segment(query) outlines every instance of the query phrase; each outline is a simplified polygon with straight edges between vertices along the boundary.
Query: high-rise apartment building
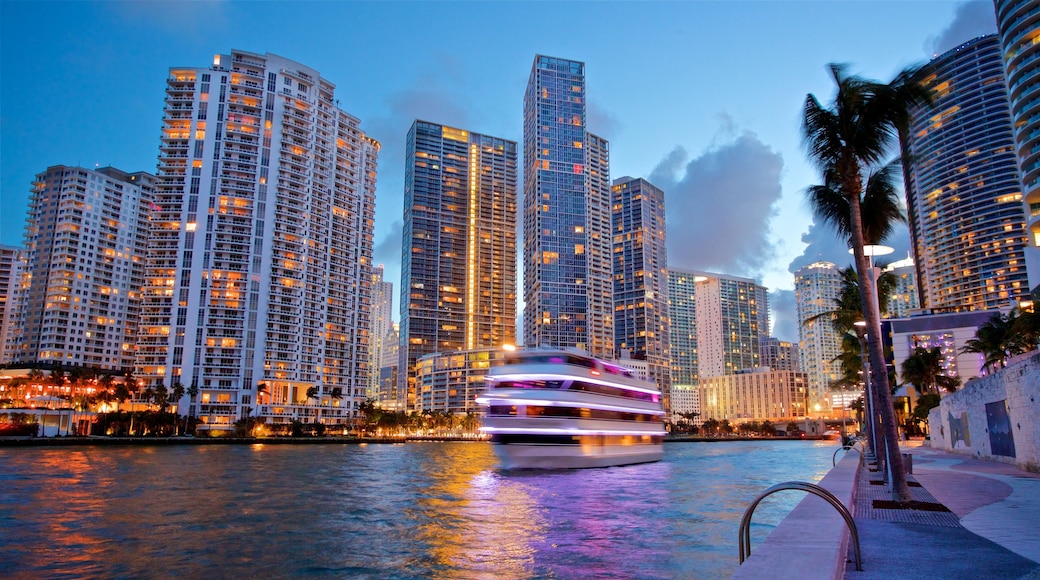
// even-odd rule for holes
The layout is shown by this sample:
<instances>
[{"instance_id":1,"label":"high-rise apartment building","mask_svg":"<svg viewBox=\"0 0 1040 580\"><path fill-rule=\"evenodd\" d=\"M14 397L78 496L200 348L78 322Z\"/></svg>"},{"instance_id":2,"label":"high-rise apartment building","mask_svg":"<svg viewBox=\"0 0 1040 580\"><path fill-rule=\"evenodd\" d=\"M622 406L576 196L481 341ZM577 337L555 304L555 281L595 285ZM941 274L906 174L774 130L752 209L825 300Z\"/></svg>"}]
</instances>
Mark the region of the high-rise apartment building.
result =
<instances>
[{"instance_id":1,"label":"high-rise apartment building","mask_svg":"<svg viewBox=\"0 0 1040 580\"><path fill-rule=\"evenodd\" d=\"M615 180L612 187L613 229L614 314L615 352L627 350L631 358L648 362L649 377L661 388L667 403L671 376L670 372L667 262L665 233L664 192L644 179L624 177Z\"/></svg>"},{"instance_id":2,"label":"high-rise apartment building","mask_svg":"<svg viewBox=\"0 0 1040 580\"><path fill-rule=\"evenodd\" d=\"M428 354L496 347L516 343L516 268L517 148L516 142L443 125L416 120L408 132L406 154L403 239L402 246L398 409L415 409L416 360Z\"/></svg>"},{"instance_id":3,"label":"high-rise apartment building","mask_svg":"<svg viewBox=\"0 0 1040 580\"><path fill-rule=\"evenodd\" d=\"M366 397L375 187L379 144L361 131L359 119L338 108L333 84L313 69L280 56L236 51L215 57L212 67L171 68L168 76L142 318L136 376L146 384L197 386L200 395L179 401L178 411L191 404L203 430L229 430L239 417L262 416L272 425L287 425L293 420L345 426Z\"/></svg>"},{"instance_id":4,"label":"high-rise apartment building","mask_svg":"<svg viewBox=\"0 0 1040 580\"><path fill-rule=\"evenodd\" d=\"M524 98L524 320L525 343L530 346L578 347L597 357L609 359L614 357L611 203L608 141L586 131L586 104L584 62L536 55Z\"/></svg>"},{"instance_id":5,"label":"high-rise apartment building","mask_svg":"<svg viewBox=\"0 0 1040 580\"><path fill-rule=\"evenodd\" d=\"M697 384L698 374L698 361L696 311L696 280L700 277L692 272L681 271L670 268L667 273L668 279L669 330L671 363L671 383L674 390L680 387L694 388Z\"/></svg>"},{"instance_id":6,"label":"high-rise apartment building","mask_svg":"<svg viewBox=\"0 0 1040 580\"><path fill-rule=\"evenodd\" d=\"M972 40L932 60L924 69L922 82L932 91L933 103L911 108L910 129L903 140L906 201L922 307L936 311L968 311L1004 307L1027 296L1029 288L1024 251L1028 243L1022 211L1022 192L1016 159L1013 126L997 35L989 35Z\"/></svg>"},{"instance_id":7,"label":"high-rise apartment building","mask_svg":"<svg viewBox=\"0 0 1040 580\"><path fill-rule=\"evenodd\" d=\"M372 269L372 295L370 319L369 346L368 383L366 391L366 398L378 400L380 392L380 374L385 352L390 346L386 343L393 325L392 315L393 283L383 280L384 267L381 263Z\"/></svg>"},{"instance_id":8,"label":"high-rise apartment building","mask_svg":"<svg viewBox=\"0 0 1040 580\"><path fill-rule=\"evenodd\" d=\"M1040 85L1040 61L1037 56L1040 52L1040 13L1035 0L994 0L1003 64L1013 120L1016 155L1020 174L1027 238L1024 251L1030 289L1040 285L1040 146L1040 103L1036 90Z\"/></svg>"},{"instance_id":9,"label":"high-rise apartment building","mask_svg":"<svg viewBox=\"0 0 1040 580\"><path fill-rule=\"evenodd\" d=\"M25 250L27 283L23 284L19 313L20 334L12 361L26 363L53 363L119 371L133 368L141 304L140 289L143 284L149 214L152 210L153 176L145 172L128 173L109 167L95 170L58 165L37 174L32 186L25 236Z\"/></svg>"},{"instance_id":10,"label":"high-rise apartment building","mask_svg":"<svg viewBox=\"0 0 1040 580\"><path fill-rule=\"evenodd\" d=\"M732 374L702 379L699 388L700 415L695 422L702 423L708 419L723 420L738 423L766 420L783 425L791 421L799 421L805 419L810 407L805 373L775 370L764 368L750 369Z\"/></svg>"},{"instance_id":11,"label":"high-rise apartment building","mask_svg":"<svg viewBox=\"0 0 1040 580\"><path fill-rule=\"evenodd\" d=\"M798 320L801 369L807 376L810 402L815 403L820 401L827 395L831 384L841 376L840 363L834 361L841 352L841 338L835 330L829 316L815 317L836 310L841 293L842 277L839 269L834 263L821 261L810 264L795 272L795 291Z\"/></svg>"},{"instance_id":12,"label":"high-rise apartment building","mask_svg":"<svg viewBox=\"0 0 1040 580\"><path fill-rule=\"evenodd\" d=\"M760 366L761 343L768 335L769 319L767 289L751 279L706 272L669 268L669 294L672 306L686 301L686 306L678 304L678 315L673 314L677 308L670 308L672 323L672 353L676 352L675 340L677 335L684 351L691 344L689 337L695 334L696 340L694 347L696 360L694 368L681 368L678 375L684 380L690 379L691 383L679 383L673 368L673 384L696 384L705 378L733 374L740 370L750 369ZM673 366L687 364L691 356L685 352L679 361L673 356ZM691 310L693 314L692 320L687 316Z\"/></svg>"},{"instance_id":13,"label":"high-rise apartment building","mask_svg":"<svg viewBox=\"0 0 1040 580\"><path fill-rule=\"evenodd\" d=\"M883 268L884 273L891 275L894 279L895 284L888 297L885 318L900 318L907 317L919 309L919 296L916 281L916 269L912 257L907 257L906 259L892 262Z\"/></svg>"},{"instance_id":14,"label":"high-rise apartment building","mask_svg":"<svg viewBox=\"0 0 1040 580\"><path fill-rule=\"evenodd\" d=\"M800 368L799 349L797 344L781 340L775 337L768 337L762 340L761 345L760 366L764 367L768 367L774 370L783 370L795 372L800 372Z\"/></svg>"},{"instance_id":15,"label":"high-rise apartment building","mask_svg":"<svg viewBox=\"0 0 1040 580\"><path fill-rule=\"evenodd\" d=\"M21 322L19 318L19 305L21 297L20 291L25 263L22 248L0 245L0 364L10 363L17 348L16 339L20 336Z\"/></svg>"}]
</instances>

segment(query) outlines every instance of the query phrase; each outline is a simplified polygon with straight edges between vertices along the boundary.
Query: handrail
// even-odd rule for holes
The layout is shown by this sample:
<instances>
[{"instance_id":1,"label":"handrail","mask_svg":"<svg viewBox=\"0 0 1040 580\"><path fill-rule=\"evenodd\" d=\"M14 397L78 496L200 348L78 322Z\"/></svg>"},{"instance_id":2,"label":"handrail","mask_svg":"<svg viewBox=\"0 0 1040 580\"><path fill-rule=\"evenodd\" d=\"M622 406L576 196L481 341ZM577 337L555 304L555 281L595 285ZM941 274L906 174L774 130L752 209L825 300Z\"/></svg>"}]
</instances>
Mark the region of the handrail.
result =
<instances>
[{"instance_id":1,"label":"handrail","mask_svg":"<svg viewBox=\"0 0 1040 580\"><path fill-rule=\"evenodd\" d=\"M832 466L836 465L836 456L839 451L846 450L853 450L857 451L860 455L862 460L863 456L863 452L855 447L854 445L844 445L836 450L832 456Z\"/></svg>"},{"instance_id":2,"label":"handrail","mask_svg":"<svg viewBox=\"0 0 1040 580\"><path fill-rule=\"evenodd\" d=\"M841 514L849 528L854 547L856 570L862 571L858 532L852 516L844 505L829 491L818 485L806 482L788 481L772 486L756 498L748 508L742 518L738 532L740 565L751 553L750 523L754 510L760 502L768 496L779 491L788 490L801 490L815 495L827 501Z\"/></svg>"}]
</instances>

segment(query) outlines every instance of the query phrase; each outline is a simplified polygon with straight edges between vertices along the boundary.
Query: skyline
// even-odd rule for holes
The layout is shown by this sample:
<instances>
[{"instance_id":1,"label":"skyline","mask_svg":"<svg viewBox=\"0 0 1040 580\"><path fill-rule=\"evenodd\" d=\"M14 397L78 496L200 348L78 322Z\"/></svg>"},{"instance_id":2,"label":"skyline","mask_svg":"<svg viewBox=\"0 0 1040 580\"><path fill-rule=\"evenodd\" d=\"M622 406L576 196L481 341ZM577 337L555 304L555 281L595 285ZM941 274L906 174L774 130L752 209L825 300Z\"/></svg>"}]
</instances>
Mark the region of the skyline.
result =
<instances>
[{"instance_id":1,"label":"skyline","mask_svg":"<svg viewBox=\"0 0 1040 580\"><path fill-rule=\"evenodd\" d=\"M232 49L276 54L315 68L335 85L340 108L360 118L362 130L382 143L377 184L375 263L383 263L399 298L405 136L416 118L522 141L522 100L531 60L537 53L585 62L589 101L589 130L611 141L611 178L644 178L665 191L670 266L752 277L771 290L775 336L797 342L792 271L818 258L849 264L844 244L814 224L802 191L819 180L800 147L800 108L808 92L827 102L834 93L825 69L828 62L849 62L854 73L885 81L908 64L919 63L996 28L992 2L975 2L571 3L557 5L512 3L319 3L289 4L205 3L2 3L0 63L8 80L0 89L0 150L4 151L0 189L5 210L0 220L0 243L20 247L32 176L52 165L113 166L125 171L156 171L166 76L170 67L197 64ZM908 235L904 228L889 244L905 255ZM496 53L475 43L492 36L500 41ZM572 23L579 18L591 33L574 35ZM29 22L47 22L47 35L24 25ZM509 30L499 30L500 22L513 22ZM748 62L759 65L744 75Z\"/></svg>"}]
</instances>

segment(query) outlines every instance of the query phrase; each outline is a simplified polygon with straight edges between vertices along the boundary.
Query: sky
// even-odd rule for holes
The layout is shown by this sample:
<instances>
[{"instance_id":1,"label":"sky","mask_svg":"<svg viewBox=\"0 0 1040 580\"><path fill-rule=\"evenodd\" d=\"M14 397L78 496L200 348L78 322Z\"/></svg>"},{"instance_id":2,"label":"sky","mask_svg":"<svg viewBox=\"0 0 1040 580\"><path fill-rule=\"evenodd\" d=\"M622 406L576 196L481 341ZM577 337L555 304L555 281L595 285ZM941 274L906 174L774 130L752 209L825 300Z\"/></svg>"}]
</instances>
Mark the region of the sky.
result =
<instances>
[{"instance_id":1,"label":"sky","mask_svg":"<svg viewBox=\"0 0 1040 580\"><path fill-rule=\"evenodd\" d=\"M801 147L800 116L808 93L829 104L834 95L827 64L848 62L851 73L886 82L908 65L921 64L977 36L997 32L991 1L863 1L507 2L311 2L198 1L0 2L0 245L21 246L31 180L50 165L113 166L128 171L156 171L166 77L170 67L207 67L215 55L237 50L281 55L315 69L335 85L340 108L360 118L363 131L380 142L374 257L395 287L395 319L399 297L405 136L414 119L421 119L522 142L522 97L536 53L576 60L586 63L587 129L610 140L611 177L644 177L665 191L668 265L753 278L770 289L774 336L797 342L792 272L821 258L845 266L851 262L846 246L828 227L815 222L803 192L820 179ZM902 259L909 248L909 233L903 228L886 241Z\"/></svg>"}]
</instances>

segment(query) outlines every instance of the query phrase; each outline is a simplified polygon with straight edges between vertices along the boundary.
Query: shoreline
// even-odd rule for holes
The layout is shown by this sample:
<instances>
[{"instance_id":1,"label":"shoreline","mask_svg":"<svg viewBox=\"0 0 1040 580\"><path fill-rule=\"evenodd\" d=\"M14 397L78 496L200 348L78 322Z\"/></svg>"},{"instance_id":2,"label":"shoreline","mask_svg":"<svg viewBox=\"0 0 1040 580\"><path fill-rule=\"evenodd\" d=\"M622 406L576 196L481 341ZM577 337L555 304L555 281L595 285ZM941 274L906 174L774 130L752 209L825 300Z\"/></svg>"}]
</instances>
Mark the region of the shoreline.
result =
<instances>
[{"instance_id":1,"label":"shoreline","mask_svg":"<svg viewBox=\"0 0 1040 580\"><path fill-rule=\"evenodd\" d=\"M98 446L157 446L180 445L310 445L333 444L396 444L430 442L488 442L488 440L469 437L431 436L379 437L332 436L322 437L195 437L147 437L68 436L64 437L0 437L0 448L19 447ZM812 441L829 440L823 436L790 437L695 437L682 436L665 438L665 443L712 443L742 441L774 441L778 440L801 441Z\"/></svg>"}]
</instances>

